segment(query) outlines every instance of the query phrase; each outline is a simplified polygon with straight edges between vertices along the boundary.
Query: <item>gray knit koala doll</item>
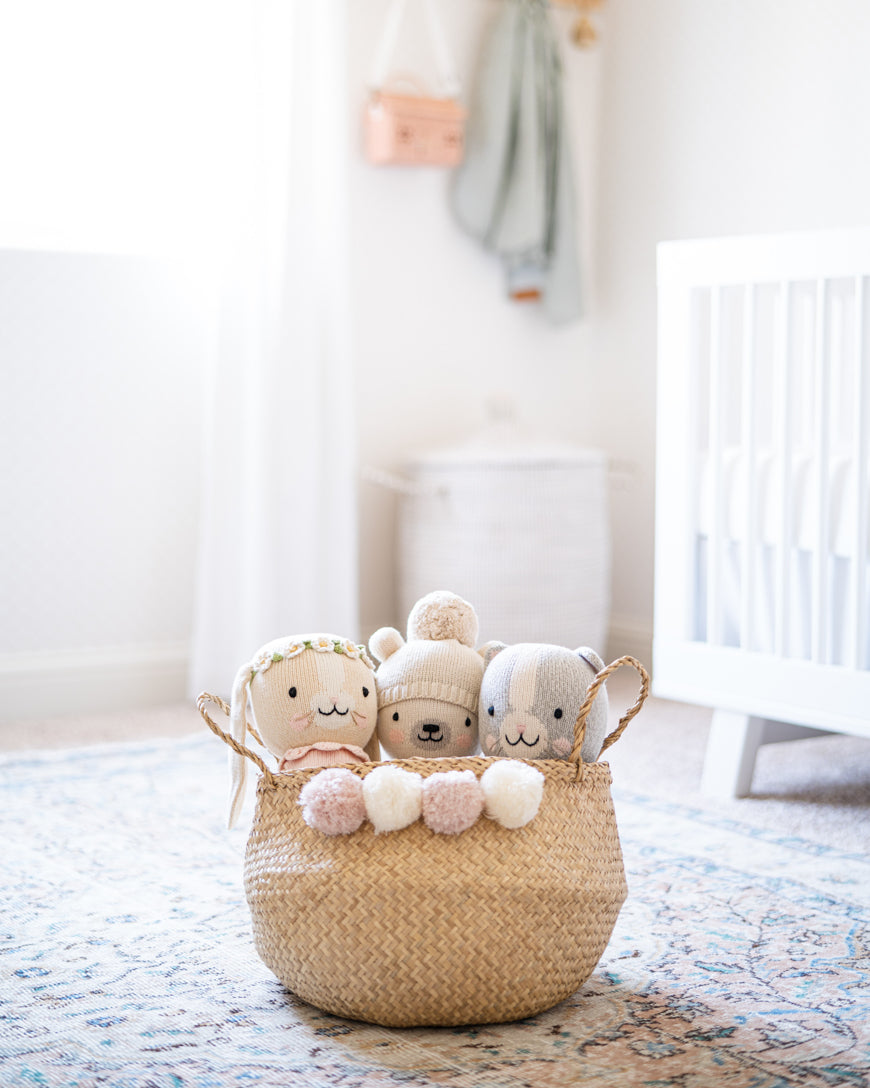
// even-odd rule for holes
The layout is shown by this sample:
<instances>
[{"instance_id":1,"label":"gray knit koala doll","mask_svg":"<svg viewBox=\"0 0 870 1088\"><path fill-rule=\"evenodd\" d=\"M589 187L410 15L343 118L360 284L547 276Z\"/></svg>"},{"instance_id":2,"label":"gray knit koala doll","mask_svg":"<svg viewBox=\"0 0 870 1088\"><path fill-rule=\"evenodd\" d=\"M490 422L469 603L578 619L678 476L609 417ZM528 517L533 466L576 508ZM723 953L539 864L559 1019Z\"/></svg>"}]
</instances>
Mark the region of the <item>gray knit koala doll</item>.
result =
<instances>
[{"instance_id":1,"label":"gray knit koala doll","mask_svg":"<svg viewBox=\"0 0 870 1088\"><path fill-rule=\"evenodd\" d=\"M463 756L474 754L478 744L478 699L484 663L481 653L473 648L478 632L478 618L472 606L461 597L446 591L435 591L418 600L409 614L407 642L396 628L380 628L370 637L369 646L372 654L382 662L375 673L378 696L377 737L386 753L393 758Z\"/></svg>"},{"instance_id":2,"label":"gray knit koala doll","mask_svg":"<svg viewBox=\"0 0 870 1088\"><path fill-rule=\"evenodd\" d=\"M546 644L519 643L508 647L493 641L482 648L486 665L480 693L480 741L484 755L531 759L567 759L573 746L575 723L591 682L604 665L599 655L586 646L574 650ZM602 685L588 715L581 756L584 762L594 762L600 753L607 729L608 703L606 688Z\"/></svg>"}]
</instances>

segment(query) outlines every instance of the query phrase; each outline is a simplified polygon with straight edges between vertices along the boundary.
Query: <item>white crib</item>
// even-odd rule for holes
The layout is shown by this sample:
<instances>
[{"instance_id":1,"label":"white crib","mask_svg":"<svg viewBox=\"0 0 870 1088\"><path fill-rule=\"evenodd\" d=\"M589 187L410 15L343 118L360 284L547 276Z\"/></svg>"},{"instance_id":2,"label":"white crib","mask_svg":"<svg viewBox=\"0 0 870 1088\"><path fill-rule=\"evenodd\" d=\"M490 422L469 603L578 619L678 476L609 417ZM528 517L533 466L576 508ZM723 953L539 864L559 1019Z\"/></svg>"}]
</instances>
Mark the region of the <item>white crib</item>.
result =
<instances>
[{"instance_id":1,"label":"white crib","mask_svg":"<svg viewBox=\"0 0 870 1088\"><path fill-rule=\"evenodd\" d=\"M758 745L815 729L870 736L870 586L868 532L870 436L870 318L870 230L664 243L658 251L659 324L656 494L656 546L653 690L661 696L714 707L702 788L725 796L749 793Z\"/></svg>"}]
</instances>

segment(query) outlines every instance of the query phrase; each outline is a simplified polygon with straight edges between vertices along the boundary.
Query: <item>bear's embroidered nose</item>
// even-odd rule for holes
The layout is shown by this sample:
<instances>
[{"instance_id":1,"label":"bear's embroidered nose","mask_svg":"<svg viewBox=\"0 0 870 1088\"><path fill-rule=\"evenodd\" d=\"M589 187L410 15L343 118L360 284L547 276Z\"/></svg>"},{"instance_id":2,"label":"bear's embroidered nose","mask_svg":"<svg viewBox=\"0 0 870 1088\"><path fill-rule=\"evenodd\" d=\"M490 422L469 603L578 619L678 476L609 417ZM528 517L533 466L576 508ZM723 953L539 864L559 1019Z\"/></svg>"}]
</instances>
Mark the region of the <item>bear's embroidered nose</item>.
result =
<instances>
[{"instance_id":1,"label":"bear's embroidered nose","mask_svg":"<svg viewBox=\"0 0 870 1088\"><path fill-rule=\"evenodd\" d=\"M422 724L422 731L431 735L437 734L441 728L438 724L433 723Z\"/></svg>"}]
</instances>

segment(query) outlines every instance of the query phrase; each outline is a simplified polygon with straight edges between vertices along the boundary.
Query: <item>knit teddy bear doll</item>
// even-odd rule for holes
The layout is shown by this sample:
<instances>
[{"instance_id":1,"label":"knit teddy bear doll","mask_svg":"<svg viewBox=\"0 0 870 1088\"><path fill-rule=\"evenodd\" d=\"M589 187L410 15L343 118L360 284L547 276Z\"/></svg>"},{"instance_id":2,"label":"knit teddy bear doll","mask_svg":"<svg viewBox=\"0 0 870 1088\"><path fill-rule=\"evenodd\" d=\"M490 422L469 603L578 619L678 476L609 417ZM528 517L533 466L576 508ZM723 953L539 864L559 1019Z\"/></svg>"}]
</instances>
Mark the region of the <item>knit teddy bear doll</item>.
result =
<instances>
[{"instance_id":1,"label":"knit teddy bear doll","mask_svg":"<svg viewBox=\"0 0 870 1088\"><path fill-rule=\"evenodd\" d=\"M604 665L599 655L586 646L573 650L553 645L524 643L508 646L493 641L482 648L486 664L480 695L480 733L483 752L489 756L510 756L516 759L567 759L573 747L575 723L591 682ZM594 762L600 753L607 729L608 703L606 688L602 684L588 714L581 754L583 762Z\"/></svg>"},{"instance_id":2,"label":"knit teddy bear doll","mask_svg":"<svg viewBox=\"0 0 870 1088\"><path fill-rule=\"evenodd\" d=\"M306 767L328 767L379 759L380 754L375 731L377 720L377 700L374 665L363 647L328 633L284 637L263 645L252 660L239 668L232 691L230 722L233 739L244 744L246 729L246 707L250 702L254 723L265 747L277 758L279 772ZM235 826L244 798L247 760L234 751L230 752L231 784L229 826Z\"/></svg>"},{"instance_id":3,"label":"knit teddy bear doll","mask_svg":"<svg viewBox=\"0 0 870 1088\"><path fill-rule=\"evenodd\" d=\"M474 647L478 632L478 619L473 607L461 597L446 591L435 591L418 600L409 614L406 641L394 627L378 629L369 640L370 651L382 663L377 667L378 715L377 736L383 749L393 758L467 756L477 751L479 690L484 668L483 657Z\"/></svg>"}]
</instances>

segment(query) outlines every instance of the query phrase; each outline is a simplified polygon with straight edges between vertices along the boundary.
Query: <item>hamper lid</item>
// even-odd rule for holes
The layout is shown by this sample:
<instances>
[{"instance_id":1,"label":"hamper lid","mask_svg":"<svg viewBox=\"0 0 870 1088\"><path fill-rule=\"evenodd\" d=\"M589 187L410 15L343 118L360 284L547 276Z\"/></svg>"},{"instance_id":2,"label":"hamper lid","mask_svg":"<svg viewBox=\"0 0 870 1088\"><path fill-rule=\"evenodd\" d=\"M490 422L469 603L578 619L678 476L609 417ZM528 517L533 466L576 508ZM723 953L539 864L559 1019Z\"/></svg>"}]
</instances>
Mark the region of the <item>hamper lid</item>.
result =
<instances>
[{"instance_id":1,"label":"hamper lid","mask_svg":"<svg viewBox=\"0 0 870 1088\"><path fill-rule=\"evenodd\" d=\"M604 465L607 455L601 450L583 447L525 432L514 426L492 425L472 439L459 444L414 453L405 458L409 470L487 467L501 469L508 467L540 467L544 465Z\"/></svg>"}]
</instances>

